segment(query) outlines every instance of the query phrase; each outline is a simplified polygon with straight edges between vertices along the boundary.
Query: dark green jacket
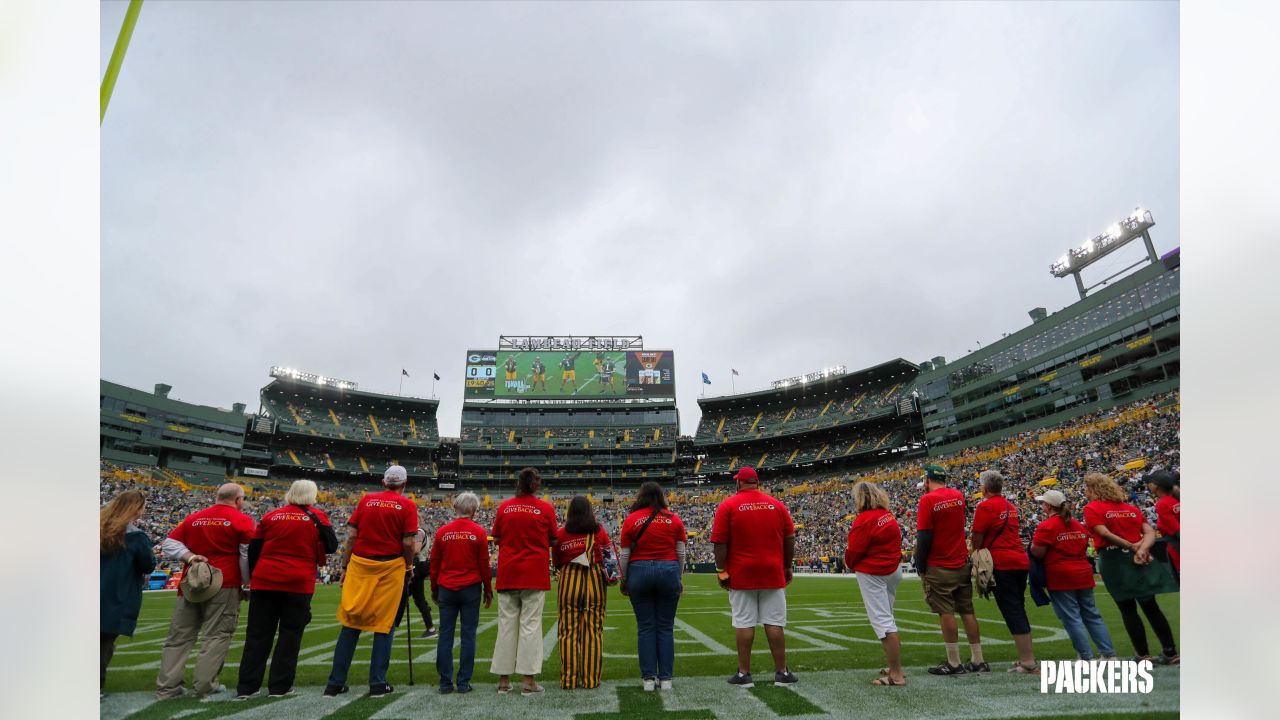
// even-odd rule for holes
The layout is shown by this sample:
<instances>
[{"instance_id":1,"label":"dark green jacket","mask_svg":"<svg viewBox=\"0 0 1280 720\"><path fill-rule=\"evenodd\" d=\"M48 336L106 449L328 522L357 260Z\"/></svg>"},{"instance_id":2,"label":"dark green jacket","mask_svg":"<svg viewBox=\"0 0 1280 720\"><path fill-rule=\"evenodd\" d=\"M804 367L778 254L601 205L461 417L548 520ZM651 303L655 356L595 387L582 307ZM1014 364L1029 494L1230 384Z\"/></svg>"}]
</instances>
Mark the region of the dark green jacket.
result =
<instances>
[{"instance_id":1,"label":"dark green jacket","mask_svg":"<svg viewBox=\"0 0 1280 720\"><path fill-rule=\"evenodd\" d=\"M124 548L117 552L100 555L100 632L119 635L132 636L136 626L142 602L142 592L156 564L150 539L142 531L131 531L126 534Z\"/></svg>"}]
</instances>

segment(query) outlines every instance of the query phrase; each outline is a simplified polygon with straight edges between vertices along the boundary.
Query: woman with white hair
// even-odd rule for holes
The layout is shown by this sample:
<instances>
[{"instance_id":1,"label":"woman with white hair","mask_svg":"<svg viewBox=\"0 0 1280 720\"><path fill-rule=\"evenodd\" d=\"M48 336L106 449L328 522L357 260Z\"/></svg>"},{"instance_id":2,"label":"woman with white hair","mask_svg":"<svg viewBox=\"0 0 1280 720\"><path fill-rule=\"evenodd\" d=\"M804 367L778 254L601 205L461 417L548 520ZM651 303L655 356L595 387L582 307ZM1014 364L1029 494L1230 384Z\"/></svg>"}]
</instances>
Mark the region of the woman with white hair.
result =
<instances>
[{"instance_id":1,"label":"woman with white hair","mask_svg":"<svg viewBox=\"0 0 1280 720\"><path fill-rule=\"evenodd\" d=\"M248 548L250 599L244 647L240 663L235 700L246 700L257 694L261 688L268 655L275 644L268 686L269 697L282 697L292 693L303 630L311 619L310 607L317 575L317 566L325 565L326 555L337 550L338 542L329 520L323 511L313 507L317 498L317 485L311 480L297 480L291 485L284 498L286 504L263 517Z\"/></svg>"},{"instance_id":2,"label":"woman with white hair","mask_svg":"<svg viewBox=\"0 0 1280 720\"><path fill-rule=\"evenodd\" d=\"M431 599L440 607L436 661L440 682L440 694L471 692L470 681L473 673L479 612L483 593L483 606L489 608L492 600L492 593L487 531L473 520L480 502L474 493L464 492L454 497L453 506L456 519L440 527L436 532L429 559ZM456 620L461 617L461 629L459 665L455 683L452 655Z\"/></svg>"}]
</instances>

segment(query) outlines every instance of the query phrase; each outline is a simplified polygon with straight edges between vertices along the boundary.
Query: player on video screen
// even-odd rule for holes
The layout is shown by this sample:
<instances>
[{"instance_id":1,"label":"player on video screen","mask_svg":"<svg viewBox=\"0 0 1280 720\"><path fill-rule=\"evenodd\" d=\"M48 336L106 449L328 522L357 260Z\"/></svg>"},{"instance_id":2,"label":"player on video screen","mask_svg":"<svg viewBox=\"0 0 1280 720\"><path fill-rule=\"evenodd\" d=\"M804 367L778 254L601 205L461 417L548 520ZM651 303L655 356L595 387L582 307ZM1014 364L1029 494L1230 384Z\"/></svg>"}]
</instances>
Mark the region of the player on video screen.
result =
<instances>
[{"instance_id":1,"label":"player on video screen","mask_svg":"<svg viewBox=\"0 0 1280 720\"><path fill-rule=\"evenodd\" d=\"M599 374L599 380L601 388L599 392L604 394L606 387L610 393L617 393L614 384L615 361L607 358L603 360Z\"/></svg>"},{"instance_id":2,"label":"player on video screen","mask_svg":"<svg viewBox=\"0 0 1280 720\"><path fill-rule=\"evenodd\" d=\"M565 357L561 360L560 365L562 372L562 378L560 387L558 392L563 395L566 383L568 383L572 390L572 394L577 394L575 363L581 352L570 354L566 353Z\"/></svg>"},{"instance_id":3,"label":"player on video screen","mask_svg":"<svg viewBox=\"0 0 1280 720\"><path fill-rule=\"evenodd\" d=\"M532 373L532 391L537 392L539 383L542 387L542 392L547 392L546 383L546 367L540 356L537 356L531 367Z\"/></svg>"},{"instance_id":4,"label":"player on video screen","mask_svg":"<svg viewBox=\"0 0 1280 720\"><path fill-rule=\"evenodd\" d=\"M506 386L509 389L515 388L518 380L517 373L517 362L514 355L509 355L504 365Z\"/></svg>"}]
</instances>

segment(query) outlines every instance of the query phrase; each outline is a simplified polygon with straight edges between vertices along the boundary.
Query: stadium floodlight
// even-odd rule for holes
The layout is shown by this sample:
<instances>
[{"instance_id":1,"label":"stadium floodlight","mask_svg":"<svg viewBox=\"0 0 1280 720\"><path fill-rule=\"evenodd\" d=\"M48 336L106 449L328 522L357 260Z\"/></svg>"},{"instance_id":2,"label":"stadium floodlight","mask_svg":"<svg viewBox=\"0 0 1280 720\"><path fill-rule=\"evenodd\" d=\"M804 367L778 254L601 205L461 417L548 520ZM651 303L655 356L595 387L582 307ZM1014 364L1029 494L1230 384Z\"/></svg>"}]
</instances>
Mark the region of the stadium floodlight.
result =
<instances>
[{"instance_id":1,"label":"stadium floodlight","mask_svg":"<svg viewBox=\"0 0 1280 720\"><path fill-rule=\"evenodd\" d=\"M270 371L270 376L274 378L296 380L324 387L331 387L342 390L354 390L358 387L357 383L312 373L303 372L293 368L278 366L273 366Z\"/></svg>"},{"instance_id":2,"label":"stadium floodlight","mask_svg":"<svg viewBox=\"0 0 1280 720\"><path fill-rule=\"evenodd\" d=\"M1148 231L1155 223L1150 211L1140 207L1123 219L1107 228L1106 231L1087 240L1078 248L1071 249L1050 267L1051 274L1056 277L1074 276L1082 299L1086 296L1087 291L1080 276L1080 271L1135 239L1142 239L1146 245L1148 260L1154 264L1158 259ZM1118 273L1098 284L1104 284L1120 274ZM1131 266L1120 272L1125 272L1135 266Z\"/></svg>"}]
</instances>

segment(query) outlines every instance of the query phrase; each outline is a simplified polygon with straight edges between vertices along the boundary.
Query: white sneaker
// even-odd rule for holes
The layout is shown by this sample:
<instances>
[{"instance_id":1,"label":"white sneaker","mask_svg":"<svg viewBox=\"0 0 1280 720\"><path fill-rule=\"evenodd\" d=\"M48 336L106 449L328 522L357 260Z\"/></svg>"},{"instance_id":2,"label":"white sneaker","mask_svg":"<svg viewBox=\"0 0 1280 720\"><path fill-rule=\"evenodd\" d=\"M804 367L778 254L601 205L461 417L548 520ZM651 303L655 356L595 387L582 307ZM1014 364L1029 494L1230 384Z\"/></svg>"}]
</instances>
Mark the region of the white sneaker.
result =
<instances>
[{"instance_id":1,"label":"white sneaker","mask_svg":"<svg viewBox=\"0 0 1280 720\"><path fill-rule=\"evenodd\" d=\"M665 679L660 681L660 690L672 690L673 685L671 679Z\"/></svg>"},{"instance_id":2,"label":"white sneaker","mask_svg":"<svg viewBox=\"0 0 1280 720\"><path fill-rule=\"evenodd\" d=\"M643 690L646 692L651 692L655 690L656 681L652 678L644 678L643 681Z\"/></svg>"}]
</instances>

